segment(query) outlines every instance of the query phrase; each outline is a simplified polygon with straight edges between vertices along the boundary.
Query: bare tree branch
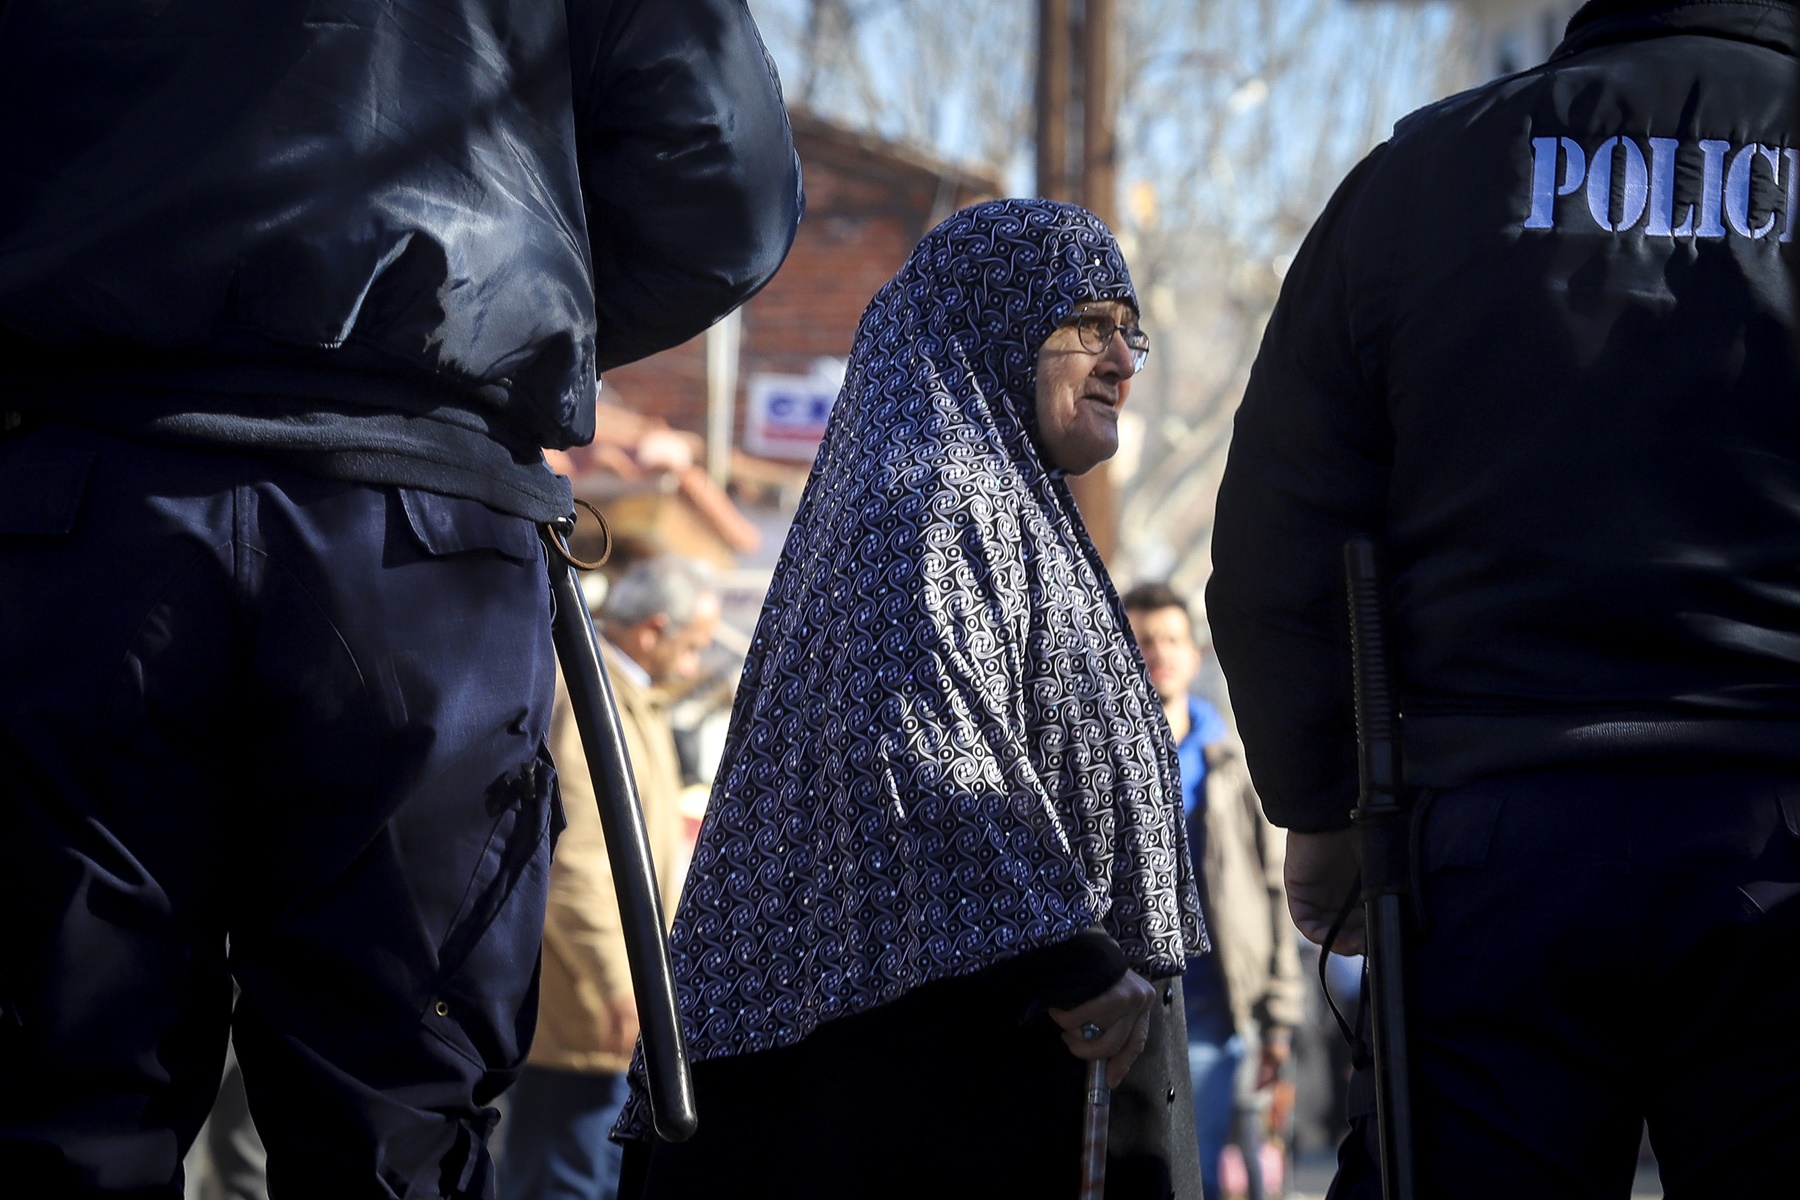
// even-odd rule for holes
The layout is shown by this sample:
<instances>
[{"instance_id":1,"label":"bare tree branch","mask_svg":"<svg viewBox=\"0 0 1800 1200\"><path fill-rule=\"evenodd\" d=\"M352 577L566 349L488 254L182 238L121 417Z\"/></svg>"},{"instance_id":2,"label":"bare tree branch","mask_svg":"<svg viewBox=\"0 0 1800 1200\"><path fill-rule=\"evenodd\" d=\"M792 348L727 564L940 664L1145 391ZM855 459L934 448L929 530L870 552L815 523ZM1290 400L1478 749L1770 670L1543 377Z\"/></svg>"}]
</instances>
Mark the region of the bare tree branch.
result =
<instances>
[{"instance_id":1,"label":"bare tree branch","mask_svg":"<svg viewBox=\"0 0 1800 1200\"><path fill-rule=\"evenodd\" d=\"M1195 595L1208 572L1214 498L1236 407L1288 261L1342 176L1402 114L1471 78L1472 32L1442 4L1404 6L1319 0L1120 0L1119 15L1121 235L1157 345L1150 369L1134 386L1130 414L1145 430L1133 472L1121 481L1123 575L1164 575ZM752 6L801 102L847 125L918 143L949 157L1015 165L1030 158L1036 6L1031 0L753 0Z\"/></svg>"}]
</instances>

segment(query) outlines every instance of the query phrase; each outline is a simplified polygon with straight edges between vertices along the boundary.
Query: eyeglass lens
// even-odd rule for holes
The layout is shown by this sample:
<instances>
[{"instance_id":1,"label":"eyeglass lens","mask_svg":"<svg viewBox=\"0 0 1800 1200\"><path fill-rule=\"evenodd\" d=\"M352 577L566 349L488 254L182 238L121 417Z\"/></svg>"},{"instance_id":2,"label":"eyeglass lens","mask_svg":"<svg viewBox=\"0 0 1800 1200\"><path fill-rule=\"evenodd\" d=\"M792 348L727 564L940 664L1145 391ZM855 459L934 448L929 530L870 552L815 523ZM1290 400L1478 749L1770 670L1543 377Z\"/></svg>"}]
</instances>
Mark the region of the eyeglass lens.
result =
<instances>
[{"instance_id":1,"label":"eyeglass lens","mask_svg":"<svg viewBox=\"0 0 1800 1200\"><path fill-rule=\"evenodd\" d=\"M1142 369L1148 357L1149 339L1140 326L1121 326L1104 313L1084 313L1076 321L1078 333L1084 349L1093 354L1104 353L1116 333L1123 333L1127 347L1133 352L1135 369Z\"/></svg>"}]
</instances>

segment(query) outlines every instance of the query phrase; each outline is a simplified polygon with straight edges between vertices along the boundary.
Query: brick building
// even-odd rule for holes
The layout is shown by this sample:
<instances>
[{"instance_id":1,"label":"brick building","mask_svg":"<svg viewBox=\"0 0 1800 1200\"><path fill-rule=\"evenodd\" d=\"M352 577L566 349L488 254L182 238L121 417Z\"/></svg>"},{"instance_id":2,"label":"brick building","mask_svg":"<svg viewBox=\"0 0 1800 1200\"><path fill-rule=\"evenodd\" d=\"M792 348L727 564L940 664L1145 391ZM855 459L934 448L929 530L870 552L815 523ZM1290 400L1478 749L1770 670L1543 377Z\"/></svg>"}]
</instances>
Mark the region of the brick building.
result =
<instances>
[{"instance_id":1,"label":"brick building","mask_svg":"<svg viewBox=\"0 0 1800 1200\"><path fill-rule=\"evenodd\" d=\"M742 445L747 396L760 375L807 376L846 358L862 311L873 293L897 270L923 233L955 209L1002 192L992 172L949 163L907 146L849 131L800 110L790 114L807 193L806 214L786 263L765 289L745 306L742 314L734 445ZM707 426L706 338L701 337L648 359L607 373L602 399L703 439ZM739 454L734 471L749 485L782 475L779 466L767 471ZM804 468L804 447L791 458Z\"/></svg>"}]
</instances>

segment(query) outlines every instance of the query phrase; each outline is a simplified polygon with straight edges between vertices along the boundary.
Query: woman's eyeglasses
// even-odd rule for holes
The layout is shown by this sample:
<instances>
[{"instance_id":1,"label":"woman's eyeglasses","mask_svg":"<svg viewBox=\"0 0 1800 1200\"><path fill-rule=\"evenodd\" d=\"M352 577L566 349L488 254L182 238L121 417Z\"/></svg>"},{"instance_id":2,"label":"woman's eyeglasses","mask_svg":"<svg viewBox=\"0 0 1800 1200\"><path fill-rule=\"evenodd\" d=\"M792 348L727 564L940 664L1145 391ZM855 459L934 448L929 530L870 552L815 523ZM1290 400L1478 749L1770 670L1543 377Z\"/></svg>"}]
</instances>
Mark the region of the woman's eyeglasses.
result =
<instances>
[{"instance_id":1,"label":"woman's eyeglasses","mask_svg":"<svg viewBox=\"0 0 1800 1200\"><path fill-rule=\"evenodd\" d=\"M1104 312L1086 311L1074 315L1066 323L1075 326L1083 350L1098 355L1106 352L1116 334L1122 336L1133 357L1134 371L1141 371L1147 362L1150 346L1148 335L1139 325L1121 325Z\"/></svg>"}]
</instances>

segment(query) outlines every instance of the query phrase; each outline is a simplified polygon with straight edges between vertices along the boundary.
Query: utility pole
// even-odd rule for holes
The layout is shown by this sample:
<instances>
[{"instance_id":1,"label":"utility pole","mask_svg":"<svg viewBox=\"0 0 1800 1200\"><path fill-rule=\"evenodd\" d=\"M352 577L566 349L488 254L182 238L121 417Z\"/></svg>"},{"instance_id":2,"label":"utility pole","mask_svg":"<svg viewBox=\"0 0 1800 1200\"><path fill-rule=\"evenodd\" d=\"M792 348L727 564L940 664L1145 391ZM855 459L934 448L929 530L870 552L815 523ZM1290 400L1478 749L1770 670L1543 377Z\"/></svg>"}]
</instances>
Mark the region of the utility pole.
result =
<instances>
[{"instance_id":1,"label":"utility pole","mask_svg":"<svg viewBox=\"0 0 1800 1200\"><path fill-rule=\"evenodd\" d=\"M1044 198L1063 201L1075 199L1068 170L1069 119L1072 79L1070 0L1039 0L1036 136L1036 180L1038 194Z\"/></svg>"},{"instance_id":2,"label":"utility pole","mask_svg":"<svg viewBox=\"0 0 1800 1200\"><path fill-rule=\"evenodd\" d=\"M1116 228L1117 216L1116 158L1116 98L1112 81L1112 37L1117 15L1116 0L1085 0L1083 21L1082 102L1082 203L1110 226Z\"/></svg>"},{"instance_id":3,"label":"utility pole","mask_svg":"<svg viewBox=\"0 0 1800 1200\"><path fill-rule=\"evenodd\" d=\"M1117 22L1117 0L1073 0L1079 9L1078 26L1071 9L1071 0L1039 0L1039 51L1037 101L1037 182L1039 195L1049 199L1078 201L1116 230L1116 99L1112 81L1112 34ZM1091 537L1104 562L1111 562L1117 549L1118 495L1105 463L1083 476L1068 479ZM1070 132L1079 132L1081 169L1078 188L1068 176ZM1081 103L1079 127L1070 101L1077 88ZM1078 62L1071 51L1078 27L1081 52Z\"/></svg>"}]
</instances>

